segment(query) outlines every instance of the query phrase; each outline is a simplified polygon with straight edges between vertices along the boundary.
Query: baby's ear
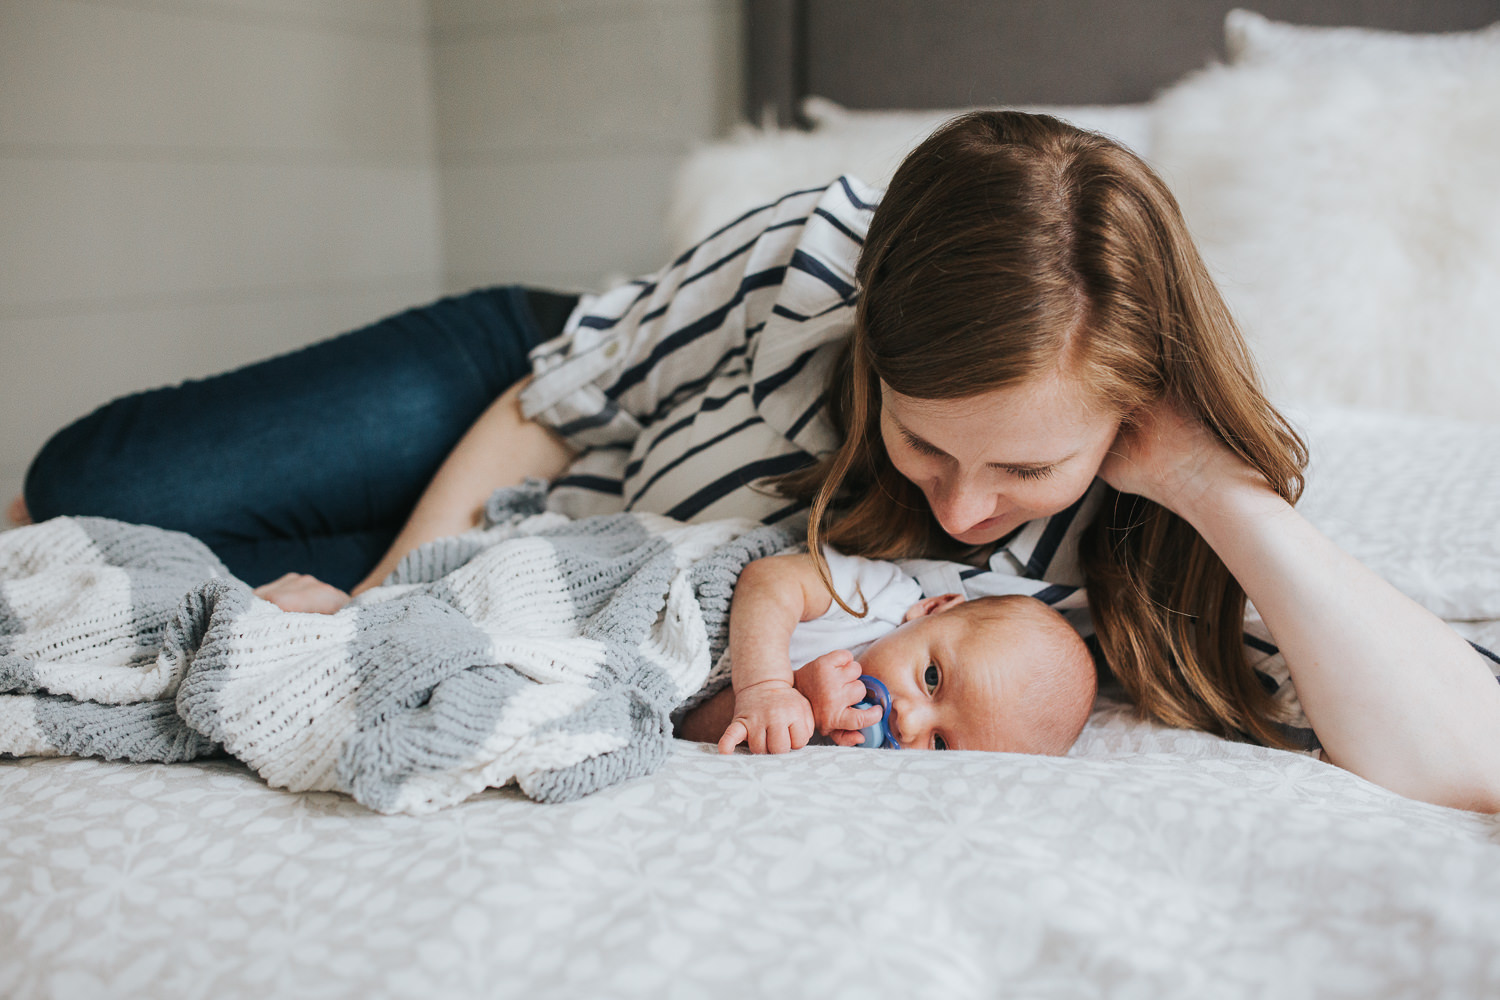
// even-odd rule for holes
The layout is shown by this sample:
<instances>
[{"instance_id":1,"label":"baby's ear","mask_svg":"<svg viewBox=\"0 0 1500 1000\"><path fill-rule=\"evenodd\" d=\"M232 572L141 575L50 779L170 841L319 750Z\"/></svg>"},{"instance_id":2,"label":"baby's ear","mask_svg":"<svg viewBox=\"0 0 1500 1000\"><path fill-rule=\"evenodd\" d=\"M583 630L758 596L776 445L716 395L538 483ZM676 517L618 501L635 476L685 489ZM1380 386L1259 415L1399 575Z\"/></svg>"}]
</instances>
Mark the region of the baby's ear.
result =
<instances>
[{"instance_id":1,"label":"baby's ear","mask_svg":"<svg viewBox=\"0 0 1500 1000\"><path fill-rule=\"evenodd\" d=\"M909 607L903 618L903 623L927 616L943 612L963 602L965 598L959 593L950 593L922 599Z\"/></svg>"}]
</instances>

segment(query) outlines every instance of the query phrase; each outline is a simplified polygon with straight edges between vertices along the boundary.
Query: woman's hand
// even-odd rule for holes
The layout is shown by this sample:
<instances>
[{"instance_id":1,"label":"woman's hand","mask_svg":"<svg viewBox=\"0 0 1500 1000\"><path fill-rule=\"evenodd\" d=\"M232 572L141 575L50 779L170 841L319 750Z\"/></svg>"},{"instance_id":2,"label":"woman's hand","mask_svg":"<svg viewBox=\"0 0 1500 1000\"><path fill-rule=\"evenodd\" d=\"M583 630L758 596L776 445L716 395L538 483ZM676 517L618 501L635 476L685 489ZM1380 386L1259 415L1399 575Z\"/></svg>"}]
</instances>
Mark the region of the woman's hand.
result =
<instances>
[{"instance_id":1,"label":"woman's hand","mask_svg":"<svg viewBox=\"0 0 1500 1000\"><path fill-rule=\"evenodd\" d=\"M734 716L717 744L720 753L731 754L740 742L747 742L752 753L782 753L805 746L812 735L812 712L807 700L786 681L774 679L760 682L735 692Z\"/></svg>"},{"instance_id":2,"label":"woman's hand","mask_svg":"<svg viewBox=\"0 0 1500 1000\"><path fill-rule=\"evenodd\" d=\"M1098 474L1117 491L1142 496L1182 515L1213 491L1232 482L1251 483L1268 489L1263 478L1196 418L1186 415L1175 402L1164 399L1132 414L1123 424Z\"/></svg>"},{"instance_id":3,"label":"woman's hand","mask_svg":"<svg viewBox=\"0 0 1500 1000\"><path fill-rule=\"evenodd\" d=\"M861 669L848 650L835 650L821 656L802 667L794 674L794 688L810 702L816 732L831 738L839 746L858 746L864 742L860 730L879 721L882 711L877 705L863 710L852 707L868 695L859 678Z\"/></svg>"},{"instance_id":4,"label":"woman's hand","mask_svg":"<svg viewBox=\"0 0 1500 1000\"><path fill-rule=\"evenodd\" d=\"M351 600L350 595L307 574L289 573L254 590L254 594L287 611L333 614L345 607Z\"/></svg>"}]
</instances>

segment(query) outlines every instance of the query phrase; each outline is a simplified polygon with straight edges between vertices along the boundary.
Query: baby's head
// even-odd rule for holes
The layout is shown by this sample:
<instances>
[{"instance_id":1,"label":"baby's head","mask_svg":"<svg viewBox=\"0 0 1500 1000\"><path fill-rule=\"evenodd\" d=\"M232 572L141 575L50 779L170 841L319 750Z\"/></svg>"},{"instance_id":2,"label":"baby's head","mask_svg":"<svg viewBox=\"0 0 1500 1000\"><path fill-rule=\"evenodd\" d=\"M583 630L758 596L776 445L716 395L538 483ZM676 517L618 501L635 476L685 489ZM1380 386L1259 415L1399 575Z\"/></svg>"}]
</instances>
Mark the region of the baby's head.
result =
<instances>
[{"instance_id":1,"label":"baby's head","mask_svg":"<svg viewBox=\"0 0 1500 1000\"><path fill-rule=\"evenodd\" d=\"M1089 716L1098 684L1092 659L1081 638L1059 613L1034 598L1019 596L986 597L966 602L956 594L921 600L908 611L903 625L868 647L858 659L863 672L883 682L891 693L890 730L903 748L966 749L1061 755L1071 747Z\"/></svg>"}]
</instances>

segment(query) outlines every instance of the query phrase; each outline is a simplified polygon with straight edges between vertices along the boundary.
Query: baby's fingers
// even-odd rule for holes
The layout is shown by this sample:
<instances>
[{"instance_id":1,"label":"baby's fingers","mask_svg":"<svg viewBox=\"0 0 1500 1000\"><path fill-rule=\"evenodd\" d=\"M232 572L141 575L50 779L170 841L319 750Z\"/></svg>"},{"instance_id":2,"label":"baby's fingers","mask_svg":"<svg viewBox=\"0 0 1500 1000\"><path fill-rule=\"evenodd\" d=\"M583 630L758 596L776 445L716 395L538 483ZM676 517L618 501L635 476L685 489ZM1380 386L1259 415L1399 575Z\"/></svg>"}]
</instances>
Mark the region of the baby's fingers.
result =
<instances>
[{"instance_id":1,"label":"baby's fingers","mask_svg":"<svg viewBox=\"0 0 1500 1000\"><path fill-rule=\"evenodd\" d=\"M722 754L732 754L735 750L739 743L747 741L749 733L745 723L739 719L735 719L728 725L717 746L718 752Z\"/></svg>"},{"instance_id":2,"label":"baby's fingers","mask_svg":"<svg viewBox=\"0 0 1500 1000\"><path fill-rule=\"evenodd\" d=\"M833 670L843 670L853 663L853 656L848 650L838 649L821 655L809 663L809 665L816 664L819 668Z\"/></svg>"},{"instance_id":3,"label":"baby's fingers","mask_svg":"<svg viewBox=\"0 0 1500 1000\"><path fill-rule=\"evenodd\" d=\"M786 753L792 748L789 727L777 726L767 730L765 752L772 754Z\"/></svg>"},{"instance_id":4,"label":"baby's fingers","mask_svg":"<svg viewBox=\"0 0 1500 1000\"><path fill-rule=\"evenodd\" d=\"M864 744L864 738L862 732L855 730L835 730L828 734L830 739L838 746L860 746Z\"/></svg>"},{"instance_id":5,"label":"baby's fingers","mask_svg":"<svg viewBox=\"0 0 1500 1000\"><path fill-rule=\"evenodd\" d=\"M883 714L883 709L878 705L862 709L858 709L851 706L836 713L831 723L831 728L837 730L859 730L875 724L880 720Z\"/></svg>"}]
</instances>

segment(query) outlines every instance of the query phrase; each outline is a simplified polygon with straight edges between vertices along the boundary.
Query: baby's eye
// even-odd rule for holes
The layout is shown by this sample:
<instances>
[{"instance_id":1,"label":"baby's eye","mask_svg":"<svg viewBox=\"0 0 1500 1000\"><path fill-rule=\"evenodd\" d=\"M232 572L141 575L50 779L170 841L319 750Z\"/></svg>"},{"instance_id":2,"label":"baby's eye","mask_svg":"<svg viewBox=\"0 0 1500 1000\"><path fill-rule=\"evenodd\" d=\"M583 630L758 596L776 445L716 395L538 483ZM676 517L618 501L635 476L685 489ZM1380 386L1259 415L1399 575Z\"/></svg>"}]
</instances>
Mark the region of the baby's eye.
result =
<instances>
[{"instance_id":1,"label":"baby's eye","mask_svg":"<svg viewBox=\"0 0 1500 1000\"><path fill-rule=\"evenodd\" d=\"M934 734L933 739L933 749L938 750L944 750L948 749L946 742L942 736Z\"/></svg>"},{"instance_id":2,"label":"baby's eye","mask_svg":"<svg viewBox=\"0 0 1500 1000\"><path fill-rule=\"evenodd\" d=\"M926 666L923 675L923 682L928 694L932 694L936 689L940 681L940 669L934 664L930 664Z\"/></svg>"}]
</instances>

